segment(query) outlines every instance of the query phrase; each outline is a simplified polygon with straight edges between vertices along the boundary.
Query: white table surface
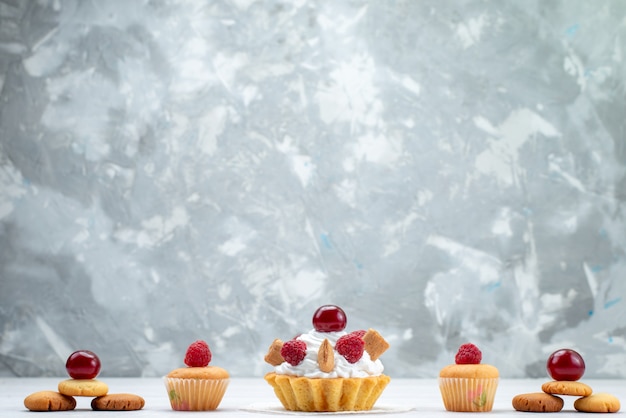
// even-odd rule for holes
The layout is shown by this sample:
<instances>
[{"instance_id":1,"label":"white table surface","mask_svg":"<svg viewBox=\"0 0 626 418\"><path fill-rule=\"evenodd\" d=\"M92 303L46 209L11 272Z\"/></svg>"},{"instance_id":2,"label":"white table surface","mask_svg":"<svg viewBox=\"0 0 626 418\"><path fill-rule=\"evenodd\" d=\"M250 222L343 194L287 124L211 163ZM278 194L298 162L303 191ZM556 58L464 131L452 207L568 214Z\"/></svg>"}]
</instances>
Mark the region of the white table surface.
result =
<instances>
[{"instance_id":1,"label":"white table surface","mask_svg":"<svg viewBox=\"0 0 626 418\"><path fill-rule=\"evenodd\" d=\"M183 414L221 416L255 416L259 418L272 415L329 415L310 413L288 413L280 408L280 404L274 396L272 388L261 378L232 378L228 389L217 411L197 412L183 412L171 410L165 388L161 379L157 378L98 378L108 384L110 393L130 392L142 396L146 402L144 409L137 411L113 412L93 412L90 407L91 398L77 398L77 407L74 411L54 412L53 417L93 417L104 414L108 418L123 416L128 418L142 416L179 417ZM460 413L446 412L443 406L436 379L393 379L376 404L373 412L358 414L363 415L397 416L408 417L459 416ZM65 378L0 378L0 417L15 417L24 414L35 414L25 409L23 399L31 393L43 390L56 390L58 382ZM493 411L487 413L490 417L513 416L522 416L529 418L536 415L515 411L511 405L511 400L516 394L541 391L541 384L547 380L519 379L502 379L497 390ZM618 380L583 380L597 392L608 392L619 398L623 408L626 398L626 381ZM576 416L580 418L581 414L573 409L574 397L564 397L565 405L558 417ZM278 408L277 412L271 412L271 408ZM623 414L622 409L616 414ZM389 413L389 411L405 411Z\"/></svg>"}]
</instances>

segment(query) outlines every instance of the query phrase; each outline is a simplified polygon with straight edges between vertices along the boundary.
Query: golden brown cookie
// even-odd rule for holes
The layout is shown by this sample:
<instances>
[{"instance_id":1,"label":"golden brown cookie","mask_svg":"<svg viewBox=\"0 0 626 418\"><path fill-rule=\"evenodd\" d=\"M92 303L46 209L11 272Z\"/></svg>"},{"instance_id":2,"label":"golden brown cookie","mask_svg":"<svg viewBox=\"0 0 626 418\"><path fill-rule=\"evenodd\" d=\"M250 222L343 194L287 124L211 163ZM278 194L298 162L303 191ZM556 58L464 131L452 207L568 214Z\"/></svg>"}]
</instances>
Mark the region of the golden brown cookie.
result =
<instances>
[{"instance_id":1,"label":"golden brown cookie","mask_svg":"<svg viewBox=\"0 0 626 418\"><path fill-rule=\"evenodd\" d=\"M365 349L370 356L371 360L374 361L378 359L390 346L388 342L375 330L370 328L363 336L363 340L365 344Z\"/></svg>"},{"instance_id":2,"label":"golden brown cookie","mask_svg":"<svg viewBox=\"0 0 626 418\"><path fill-rule=\"evenodd\" d=\"M542 390L546 393L556 395L583 396L588 396L592 394L592 388L584 383L576 381L552 381L542 384Z\"/></svg>"},{"instance_id":3,"label":"golden brown cookie","mask_svg":"<svg viewBox=\"0 0 626 418\"><path fill-rule=\"evenodd\" d=\"M599 393L588 396L579 398L574 403L574 407L577 411L595 413L611 413L618 412L620 408L620 401L614 396L607 393Z\"/></svg>"},{"instance_id":4,"label":"golden brown cookie","mask_svg":"<svg viewBox=\"0 0 626 418\"><path fill-rule=\"evenodd\" d=\"M103 411L107 410L112 411L126 411L142 409L145 404L144 399L138 395L126 393L121 393L117 394L109 394L94 398L91 403L92 410L98 410Z\"/></svg>"},{"instance_id":5,"label":"golden brown cookie","mask_svg":"<svg viewBox=\"0 0 626 418\"><path fill-rule=\"evenodd\" d=\"M268 352L264 358L265 361L271 365L275 366L279 365L285 361L281 354L281 350L283 345L283 341L279 339L275 339L269 347Z\"/></svg>"},{"instance_id":6,"label":"golden brown cookie","mask_svg":"<svg viewBox=\"0 0 626 418\"><path fill-rule=\"evenodd\" d=\"M25 407L31 411L60 411L73 410L76 406L76 401L73 397L61 394L62 393L51 391L40 391L28 395L24 400Z\"/></svg>"},{"instance_id":7,"label":"golden brown cookie","mask_svg":"<svg viewBox=\"0 0 626 418\"><path fill-rule=\"evenodd\" d=\"M564 402L562 398L543 392L538 392L534 393L529 393L516 395L512 400L512 405L515 410L525 412L559 412L563 408Z\"/></svg>"},{"instance_id":8,"label":"golden brown cookie","mask_svg":"<svg viewBox=\"0 0 626 418\"><path fill-rule=\"evenodd\" d=\"M106 395L108 391L108 385L105 383L95 379L67 379L58 383L58 391L62 394L70 396L81 396L94 397Z\"/></svg>"}]
</instances>

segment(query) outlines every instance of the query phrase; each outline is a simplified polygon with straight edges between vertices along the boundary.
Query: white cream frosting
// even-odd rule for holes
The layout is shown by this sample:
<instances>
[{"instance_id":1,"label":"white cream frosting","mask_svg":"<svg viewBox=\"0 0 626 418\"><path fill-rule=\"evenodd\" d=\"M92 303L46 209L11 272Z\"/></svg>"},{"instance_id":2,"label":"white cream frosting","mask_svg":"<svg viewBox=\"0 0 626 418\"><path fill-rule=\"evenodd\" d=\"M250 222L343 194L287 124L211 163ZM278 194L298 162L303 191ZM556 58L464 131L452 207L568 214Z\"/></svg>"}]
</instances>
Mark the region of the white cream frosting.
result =
<instances>
[{"instance_id":1,"label":"white cream frosting","mask_svg":"<svg viewBox=\"0 0 626 418\"><path fill-rule=\"evenodd\" d=\"M336 332L319 332L313 329L307 333L299 336L295 339L305 342L307 347L305 359L299 364L294 367L286 361L275 367L275 373L286 375L303 376L309 378L347 378L377 376L381 375L384 369L380 360L372 361L368 353L365 350L361 359L355 363L350 363L340 354L334 348L337 340L342 336L348 334L344 331ZM317 360L318 352L321 345L325 339L328 339L334 351L334 366L333 370L327 373L320 370Z\"/></svg>"}]
</instances>

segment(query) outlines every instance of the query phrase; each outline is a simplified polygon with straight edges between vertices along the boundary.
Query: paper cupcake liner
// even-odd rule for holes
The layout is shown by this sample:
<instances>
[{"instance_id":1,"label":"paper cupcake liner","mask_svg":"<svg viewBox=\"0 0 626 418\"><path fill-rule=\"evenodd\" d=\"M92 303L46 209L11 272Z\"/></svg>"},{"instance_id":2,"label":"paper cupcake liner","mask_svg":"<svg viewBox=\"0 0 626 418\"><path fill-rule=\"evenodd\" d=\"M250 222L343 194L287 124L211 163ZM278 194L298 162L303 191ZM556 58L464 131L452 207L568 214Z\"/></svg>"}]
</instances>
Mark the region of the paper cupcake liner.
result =
<instances>
[{"instance_id":1,"label":"paper cupcake liner","mask_svg":"<svg viewBox=\"0 0 626 418\"><path fill-rule=\"evenodd\" d=\"M358 411L371 410L377 400L391 379L385 375L362 378L307 378L270 373L265 376L266 381L272 386L277 397L285 409L291 411L320 412Z\"/></svg>"},{"instance_id":2,"label":"paper cupcake liner","mask_svg":"<svg viewBox=\"0 0 626 418\"><path fill-rule=\"evenodd\" d=\"M182 411L200 411L215 410L218 406L222 399L229 383L229 379L191 379L171 378L165 377L164 381L172 409Z\"/></svg>"},{"instance_id":3,"label":"paper cupcake liner","mask_svg":"<svg viewBox=\"0 0 626 418\"><path fill-rule=\"evenodd\" d=\"M498 383L499 378L439 378L439 386L445 408L449 411L462 412L488 412L492 410L493 404Z\"/></svg>"}]
</instances>

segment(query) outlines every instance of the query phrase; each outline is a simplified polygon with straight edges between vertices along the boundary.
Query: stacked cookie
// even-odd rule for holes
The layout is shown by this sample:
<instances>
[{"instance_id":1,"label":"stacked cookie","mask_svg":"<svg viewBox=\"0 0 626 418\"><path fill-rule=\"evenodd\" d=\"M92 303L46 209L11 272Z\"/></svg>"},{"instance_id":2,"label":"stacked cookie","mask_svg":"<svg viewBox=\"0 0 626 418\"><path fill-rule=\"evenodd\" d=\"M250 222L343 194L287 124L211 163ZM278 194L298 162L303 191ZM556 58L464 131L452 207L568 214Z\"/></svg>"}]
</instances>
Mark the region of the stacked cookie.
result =
<instances>
[{"instance_id":1,"label":"stacked cookie","mask_svg":"<svg viewBox=\"0 0 626 418\"><path fill-rule=\"evenodd\" d=\"M99 358L93 352L86 350L80 350L71 354L66 363L66 369L71 377L58 383L58 392L52 391L40 391L31 394L24 399L24 406L31 411L64 411L76 409L76 397L92 397L91 406L93 410L111 410L120 411L141 409L144 405L144 399L137 395L131 394L108 394L108 384L95 379L100 370L101 364Z\"/></svg>"},{"instance_id":2,"label":"stacked cookie","mask_svg":"<svg viewBox=\"0 0 626 418\"><path fill-rule=\"evenodd\" d=\"M585 365L581 355L570 349L561 349L552 353L547 362L547 373L555 380L547 382L542 385L542 392L527 393L516 395L512 400L513 408L518 411L529 412L560 412L565 404L561 396L575 396L579 398L574 401L574 407L577 411L593 413L613 413L620 410L620 402L616 397L607 393L598 393L594 394L592 388L588 385L578 381L584 373Z\"/></svg>"},{"instance_id":3,"label":"stacked cookie","mask_svg":"<svg viewBox=\"0 0 626 418\"><path fill-rule=\"evenodd\" d=\"M620 408L620 404L619 399L612 395L607 393L591 393L593 392L591 387L581 382L563 381L553 381L542 384L542 392L529 393L516 395L512 400L512 404L515 410L527 412L558 412L562 410L565 401L558 395L565 396L575 396L579 398L574 401L574 407L577 411L595 413L611 413L618 412Z\"/></svg>"}]
</instances>

